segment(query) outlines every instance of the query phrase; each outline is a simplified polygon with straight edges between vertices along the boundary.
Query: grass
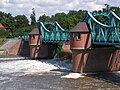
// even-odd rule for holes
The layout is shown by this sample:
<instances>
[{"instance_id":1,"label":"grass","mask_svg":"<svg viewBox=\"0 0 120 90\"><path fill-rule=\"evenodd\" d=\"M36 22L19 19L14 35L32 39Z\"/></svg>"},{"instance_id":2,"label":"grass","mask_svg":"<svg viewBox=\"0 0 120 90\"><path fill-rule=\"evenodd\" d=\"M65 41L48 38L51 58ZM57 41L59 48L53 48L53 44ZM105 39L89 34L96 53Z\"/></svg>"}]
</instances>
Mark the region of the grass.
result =
<instances>
[{"instance_id":1,"label":"grass","mask_svg":"<svg viewBox=\"0 0 120 90\"><path fill-rule=\"evenodd\" d=\"M0 38L0 46L4 44L7 40L6 38Z\"/></svg>"}]
</instances>

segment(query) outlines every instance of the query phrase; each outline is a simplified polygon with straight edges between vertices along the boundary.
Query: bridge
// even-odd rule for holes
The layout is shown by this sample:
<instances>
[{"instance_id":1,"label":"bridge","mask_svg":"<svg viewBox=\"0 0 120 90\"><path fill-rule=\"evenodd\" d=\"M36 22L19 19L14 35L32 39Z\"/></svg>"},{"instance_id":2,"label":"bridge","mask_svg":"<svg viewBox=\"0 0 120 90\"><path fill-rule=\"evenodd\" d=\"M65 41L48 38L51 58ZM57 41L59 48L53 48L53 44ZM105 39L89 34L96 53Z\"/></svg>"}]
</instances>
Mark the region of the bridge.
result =
<instances>
[{"instance_id":1,"label":"bridge","mask_svg":"<svg viewBox=\"0 0 120 90\"><path fill-rule=\"evenodd\" d=\"M120 19L114 12L110 11L111 12L87 12L87 15L85 21L89 24L91 31L92 43L96 45L96 44L99 45L120 45ZM96 18L100 16L102 16L101 20L97 20Z\"/></svg>"},{"instance_id":2,"label":"bridge","mask_svg":"<svg viewBox=\"0 0 120 90\"><path fill-rule=\"evenodd\" d=\"M42 42L47 43L64 43L62 42L67 43L68 43L70 38L69 31L68 30L64 30L58 23L59 22L39 22L39 29L42 35L42 40L41 38ZM52 25L53 29L52 27L52 30L49 30L44 26L47 25Z\"/></svg>"},{"instance_id":3,"label":"bridge","mask_svg":"<svg viewBox=\"0 0 120 90\"><path fill-rule=\"evenodd\" d=\"M75 72L79 72L83 73L88 72L100 72L105 71L103 72L119 71L120 69L120 46L119 48L120 42L120 19L115 13L111 11L112 12L86 12L86 18L83 20L86 22L82 23L78 23L75 29L75 27L74 26L75 31L71 31L70 34L73 38L70 39L70 44L72 52L72 70ZM79 30L76 30L77 26Z\"/></svg>"},{"instance_id":4,"label":"bridge","mask_svg":"<svg viewBox=\"0 0 120 90\"><path fill-rule=\"evenodd\" d=\"M85 23L86 21L89 25L89 27L91 31L91 38L92 44L97 45L120 45L120 19L114 12L110 11L111 12L87 12L86 18L85 19ZM42 42L47 43L64 43L62 42L67 43L65 42L69 43L70 39L69 31L68 30L64 30L58 23L59 22L39 22L39 29L42 35ZM53 26L53 29L52 30L48 30L46 27L47 23L48 24ZM98 17L102 17L101 20L97 20L96 18Z\"/></svg>"},{"instance_id":5,"label":"bridge","mask_svg":"<svg viewBox=\"0 0 120 90\"><path fill-rule=\"evenodd\" d=\"M70 51L69 47L70 47L69 43L70 39L70 35L68 30L64 30L58 23L59 22L39 22L39 26L38 29L35 29L29 33L29 43L31 50L31 58L52 58L58 53L62 51L66 51L64 50L68 51L66 50ZM64 47L68 47L68 49L64 49Z\"/></svg>"},{"instance_id":6,"label":"bridge","mask_svg":"<svg viewBox=\"0 0 120 90\"><path fill-rule=\"evenodd\" d=\"M72 68L73 72L82 72L80 73L89 72L108 71L119 71L120 69L120 48L118 47L113 47L116 45L120 45L120 19L115 13L111 11L112 12L87 12L86 16L85 21L84 23L79 23L75 26L78 28L73 28L76 30L72 31L65 30L57 23L59 22L39 22L39 29L33 30L35 32L30 34L30 44L29 42L30 48L31 58L35 59L38 58L44 58L48 57L49 58L53 58L56 54L57 52L61 51L62 48L63 50L63 45L68 45L62 43L68 43L70 42L69 48L66 48L72 51ZM110 47L98 47L97 48L97 44L99 46L99 45L103 46L105 45ZM50 28L48 29L47 25L52 25L53 28ZM91 47L92 45L94 46L95 45L96 47Z\"/></svg>"}]
</instances>

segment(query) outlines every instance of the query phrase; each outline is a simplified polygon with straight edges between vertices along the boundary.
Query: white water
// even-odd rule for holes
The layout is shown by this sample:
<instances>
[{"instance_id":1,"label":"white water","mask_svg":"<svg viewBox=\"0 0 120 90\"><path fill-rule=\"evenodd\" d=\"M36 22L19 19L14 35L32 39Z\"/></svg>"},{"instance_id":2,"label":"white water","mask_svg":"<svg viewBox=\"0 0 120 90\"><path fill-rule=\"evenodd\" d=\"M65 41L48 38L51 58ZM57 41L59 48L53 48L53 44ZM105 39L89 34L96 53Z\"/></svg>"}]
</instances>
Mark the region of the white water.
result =
<instances>
[{"instance_id":1,"label":"white water","mask_svg":"<svg viewBox=\"0 0 120 90\"><path fill-rule=\"evenodd\" d=\"M67 72L67 75L61 76L61 78L71 78L76 79L82 77L83 77L85 76L79 73L72 73L71 68L72 70L72 66L69 60L62 61L58 59L46 60L31 60L28 58L21 57L19 58L0 58L0 73L3 74L11 74L15 76L19 76L29 74L37 74L42 75L42 74L47 72L50 73L48 72L60 73ZM119 71L115 73L118 73L116 74L120 73L120 71ZM94 73L87 73L90 74L96 74ZM85 75L87 75L86 73Z\"/></svg>"},{"instance_id":2,"label":"white water","mask_svg":"<svg viewBox=\"0 0 120 90\"><path fill-rule=\"evenodd\" d=\"M0 73L5 74L11 74L15 76L19 76L29 74L37 74L41 75L45 72L53 72L58 73L67 72L68 74L69 75L61 76L61 78L71 78L75 79L81 77L85 77L79 73L72 73L71 70L72 66L69 60L62 61L58 59L46 60L32 60L22 57L18 58L0 58Z\"/></svg>"},{"instance_id":3,"label":"white water","mask_svg":"<svg viewBox=\"0 0 120 90\"><path fill-rule=\"evenodd\" d=\"M10 74L14 73L18 74L16 73L20 74L20 73L25 75L28 74L44 73L45 72L54 72L59 73L63 71L70 71L71 69L71 63L68 61L60 61L59 59L47 60L39 60L41 61L35 60L28 60L25 58L0 58L0 72L3 74Z\"/></svg>"},{"instance_id":4,"label":"white water","mask_svg":"<svg viewBox=\"0 0 120 90\"><path fill-rule=\"evenodd\" d=\"M70 74L60 77L63 78L71 78L76 79L82 77L86 77L79 73L68 73Z\"/></svg>"}]
</instances>

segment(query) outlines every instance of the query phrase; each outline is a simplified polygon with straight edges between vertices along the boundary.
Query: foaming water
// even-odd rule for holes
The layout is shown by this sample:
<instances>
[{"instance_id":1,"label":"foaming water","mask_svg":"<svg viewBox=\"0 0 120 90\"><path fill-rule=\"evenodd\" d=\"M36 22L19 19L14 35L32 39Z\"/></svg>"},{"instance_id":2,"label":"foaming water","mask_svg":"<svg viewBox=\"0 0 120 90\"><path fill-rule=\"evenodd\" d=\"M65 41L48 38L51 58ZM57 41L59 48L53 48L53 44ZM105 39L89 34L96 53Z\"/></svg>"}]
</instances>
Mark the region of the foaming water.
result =
<instances>
[{"instance_id":1,"label":"foaming water","mask_svg":"<svg viewBox=\"0 0 120 90\"><path fill-rule=\"evenodd\" d=\"M4 74L17 73L22 74L23 76L23 72L25 74L33 74L37 73L52 72L58 72L58 73L62 72L66 72L71 70L71 62L70 64L69 60L63 61L57 59L49 60L31 60L27 58L28 59L21 57L19 58L0 58L0 72Z\"/></svg>"},{"instance_id":2,"label":"foaming water","mask_svg":"<svg viewBox=\"0 0 120 90\"><path fill-rule=\"evenodd\" d=\"M11 85L15 85L15 87L17 87L16 83L21 84L22 84L21 87L24 87L24 85L27 85L30 87L29 85L33 85L35 86L31 86L32 90L37 90L33 87L41 88L39 90L42 88L45 90L44 88L48 88L46 90L67 90L120 90L120 71L114 72L104 73L106 72L96 73L86 73L82 74L78 73L73 73L72 70L72 66L70 60L67 60L63 61L59 59L43 60L31 60L27 58L0 58L0 88L2 90L1 88L6 88L8 85L8 89L4 89L7 90L9 90L9 87L13 88L14 86ZM19 89L22 90L31 90L25 86L27 88L25 89ZM11 89L14 90L18 90L16 89ZM24 79L24 83L23 81ZM34 80L34 84L33 82ZM39 86L36 86L37 85ZM40 86L42 87L39 87Z\"/></svg>"},{"instance_id":3,"label":"foaming water","mask_svg":"<svg viewBox=\"0 0 120 90\"><path fill-rule=\"evenodd\" d=\"M70 73L67 75L61 76L61 78L68 78L77 79L82 77L86 77L85 76L79 73Z\"/></svg>"}]
</instances>

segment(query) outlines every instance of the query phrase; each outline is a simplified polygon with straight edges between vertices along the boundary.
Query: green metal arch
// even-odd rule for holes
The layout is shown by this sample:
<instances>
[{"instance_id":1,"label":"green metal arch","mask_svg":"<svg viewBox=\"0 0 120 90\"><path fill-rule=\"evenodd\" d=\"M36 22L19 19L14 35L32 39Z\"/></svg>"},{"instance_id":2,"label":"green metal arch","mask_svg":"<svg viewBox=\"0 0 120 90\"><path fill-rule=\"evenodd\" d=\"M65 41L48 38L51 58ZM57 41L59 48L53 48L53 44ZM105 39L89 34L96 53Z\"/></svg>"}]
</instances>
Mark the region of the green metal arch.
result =
<instances>
[{"instance_id":1,"label":"green metal arch","mask_svg":"<svg viewBox=\"0 0 120 90\"><path fill-rule=\"evenodd\" d=\"M68 30L64 30L58 23L59 22L39 22L39 30L41 31L42 37L42 42L49 43L60 43L67 42L68 44L70 36L69 34L69 31ZM44 26L47 24L49 24L54 25L54 29L50 31L51 30L49 30Z\"/></svg>"},{"instance_id":2,"label":"green metal arch","mask_svg":"<svg viewBox=\"0 0 120 90\"><path fill-rule=\"evenodd\" d=\"M90 25L90 28L92 32L91 31L92 41L93 44L104 45L120 45L120 24L119 24L120 22L119 17L117 17L114 13L110 12L107 14L106 12L100 13L95 13L87 12L86 22ZM99 16L100 14L100 16L102 15L108 18L110 18L110 23L107 25L100 22L95 18L95 16Z\"/></svg>"}]
</instances>

